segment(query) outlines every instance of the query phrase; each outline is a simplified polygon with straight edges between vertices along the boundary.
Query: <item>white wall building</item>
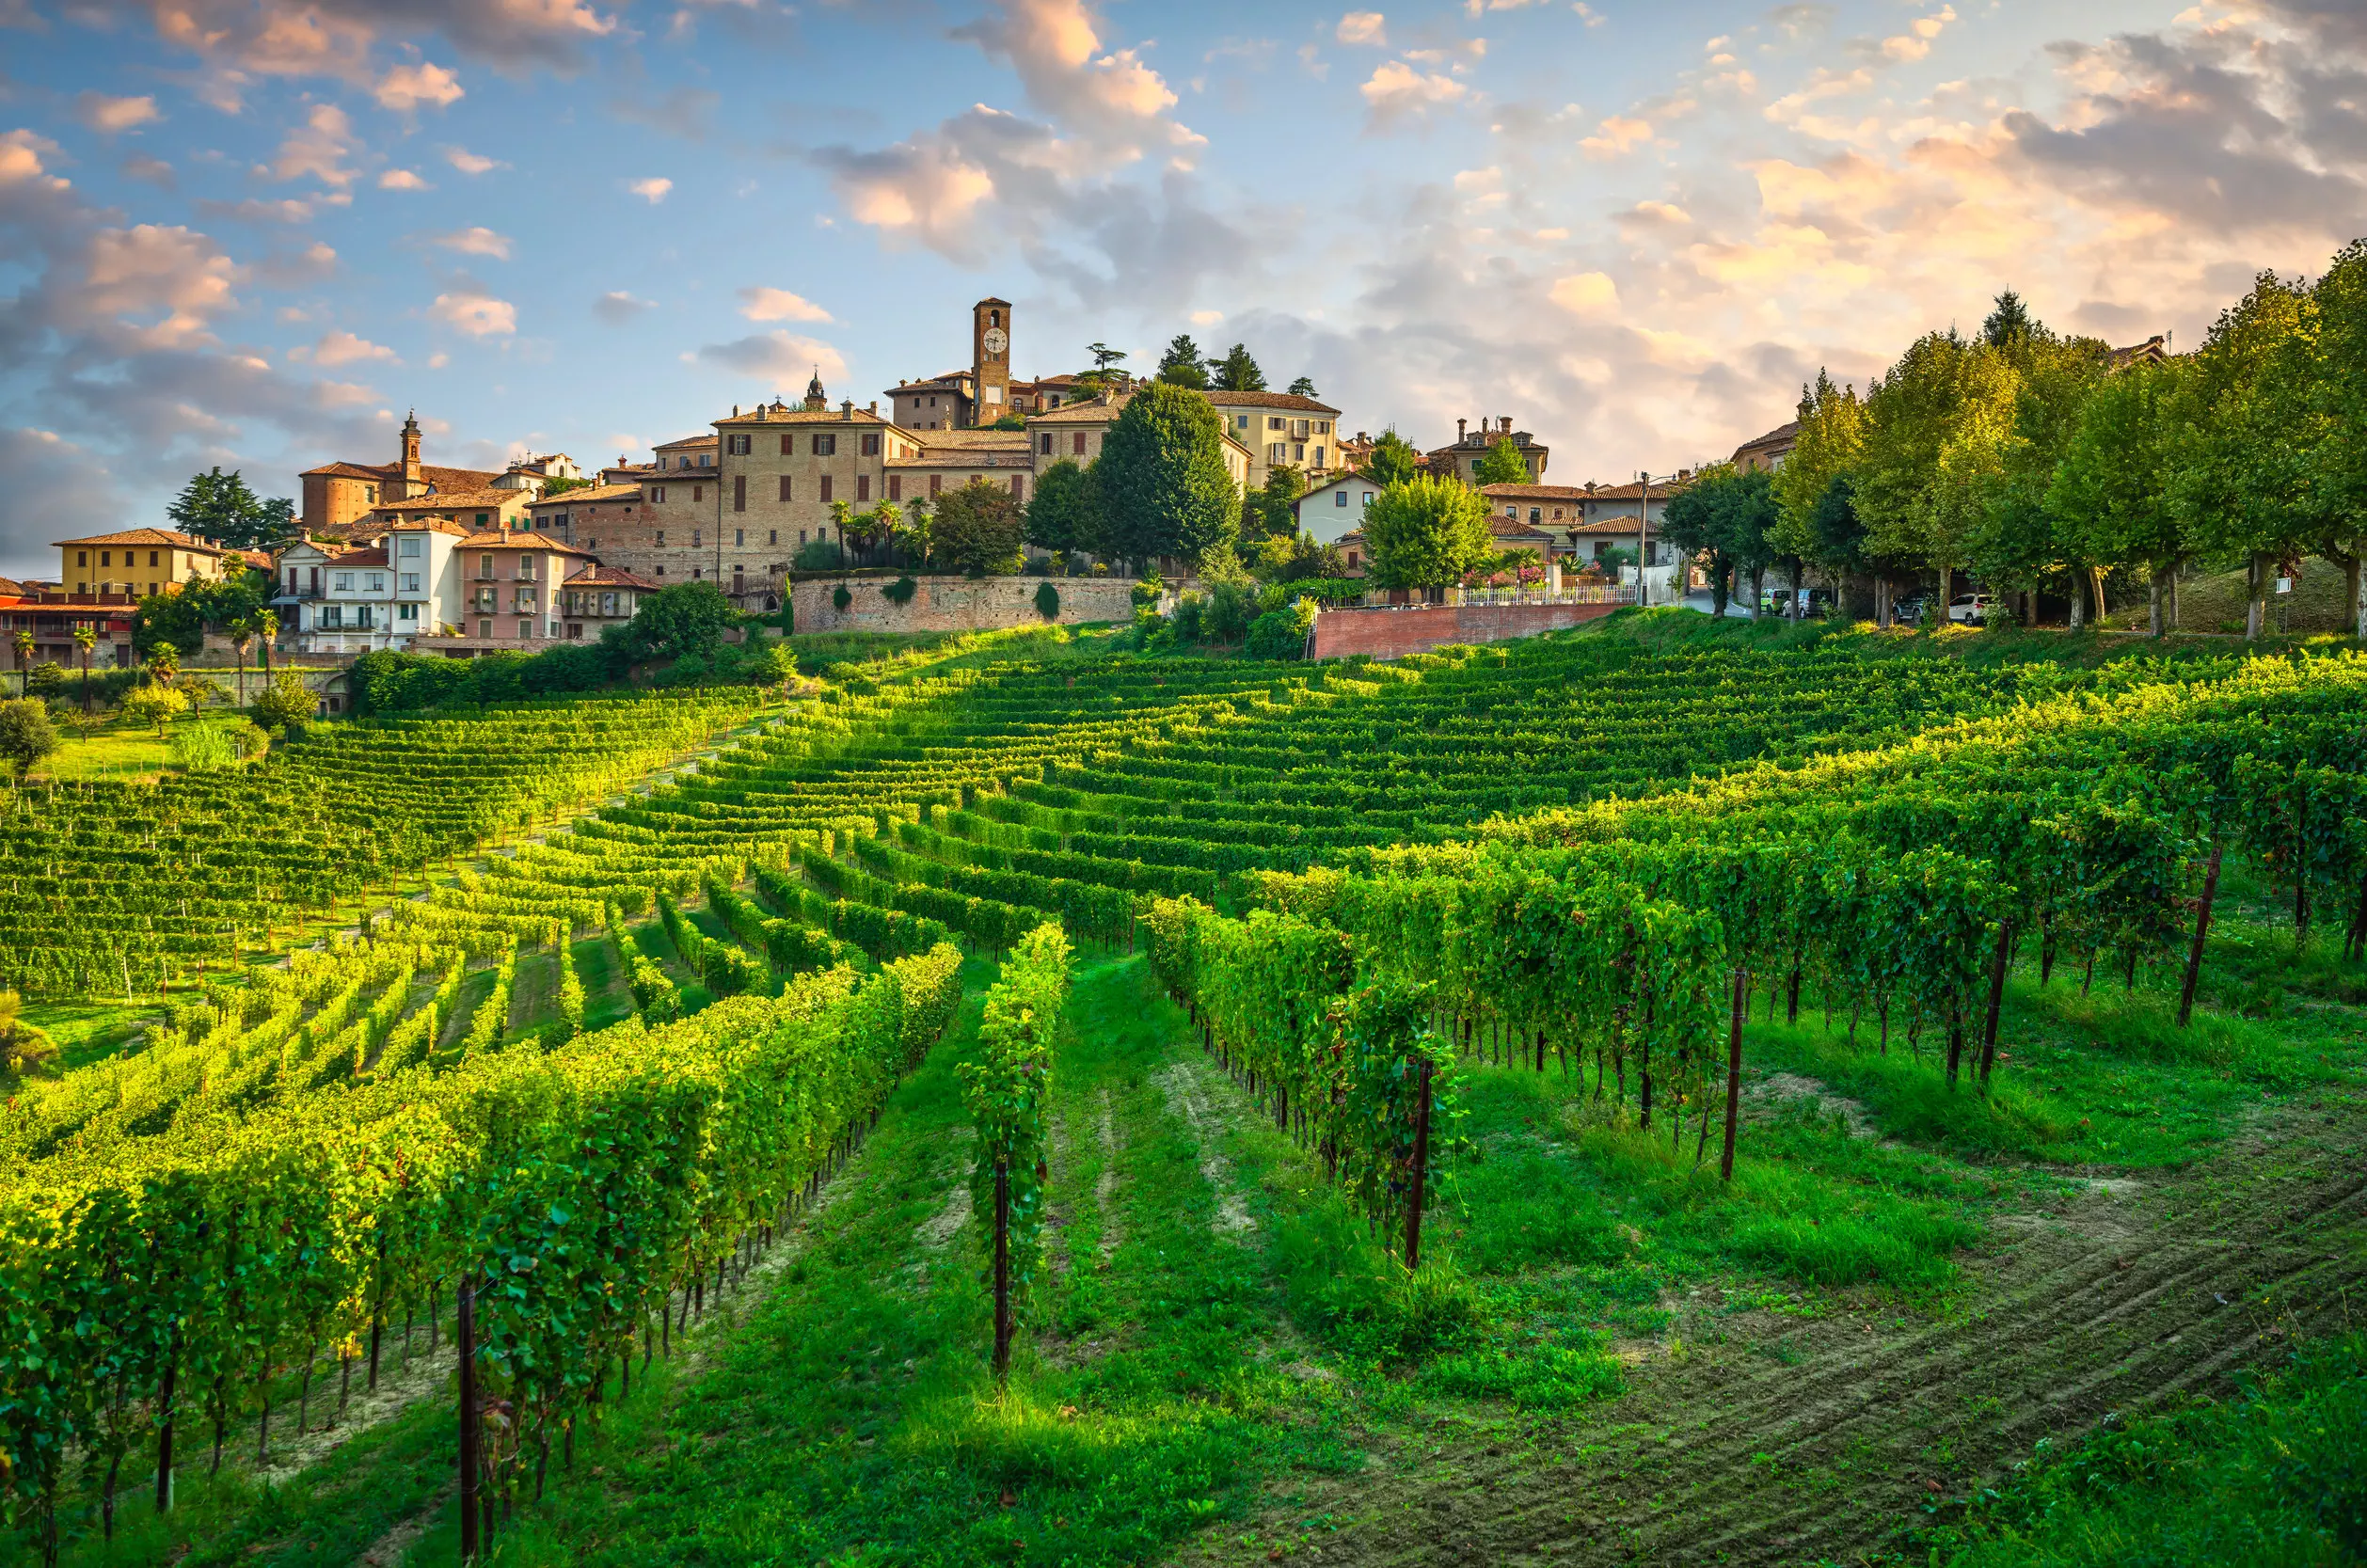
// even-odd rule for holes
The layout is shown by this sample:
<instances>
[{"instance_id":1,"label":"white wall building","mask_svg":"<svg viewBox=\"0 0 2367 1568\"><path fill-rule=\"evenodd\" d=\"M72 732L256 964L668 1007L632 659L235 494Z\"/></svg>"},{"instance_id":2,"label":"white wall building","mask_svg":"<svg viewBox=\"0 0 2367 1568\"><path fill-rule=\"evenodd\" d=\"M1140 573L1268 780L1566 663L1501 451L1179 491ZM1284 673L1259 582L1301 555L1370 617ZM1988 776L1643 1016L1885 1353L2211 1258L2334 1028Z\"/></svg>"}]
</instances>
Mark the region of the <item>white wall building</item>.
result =
<instances>
[{"instance_id":1,"label":"white wall building","mask_svg":"<svg viewBox=\"0 0 2367 1568\"><path fill-rule=\"evenodd\" d=\"M1377 496L1380 486L1372 480L1350 471L1309 490L1296 504L1299 530L1320 544L1336 545L1347 533L1362 529L1365 510Z\"/></svg>"}]
</instances>

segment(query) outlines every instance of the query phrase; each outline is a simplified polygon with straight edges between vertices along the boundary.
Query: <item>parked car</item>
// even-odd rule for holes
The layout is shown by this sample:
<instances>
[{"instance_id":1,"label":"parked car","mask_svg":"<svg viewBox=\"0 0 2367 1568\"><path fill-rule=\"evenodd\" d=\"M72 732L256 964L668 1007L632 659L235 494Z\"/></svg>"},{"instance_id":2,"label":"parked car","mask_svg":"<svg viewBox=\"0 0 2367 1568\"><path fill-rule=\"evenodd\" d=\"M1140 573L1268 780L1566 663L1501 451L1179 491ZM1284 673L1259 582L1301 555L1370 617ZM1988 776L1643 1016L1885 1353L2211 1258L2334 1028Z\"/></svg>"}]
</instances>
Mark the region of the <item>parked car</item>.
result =
<instances>
[{"instance_id":1,"label":"parked car","mask_svg":"<svg viewBox=\"0 0 2367 1568\"><path fill-rule=\"evenodd\" d=\"M1948 606L1948 618L1951 622L1976 626L1984 625L1990 606L1994 602L1993 594L1977 594L1959 596Z\"/></svg>"},{"instance_id":2,"label":"parked car","mask_svg":"<svg viewBox=\"0 0 2367 1568\"><path fill-rule=\"evenodd\" d=\"M1919 623L1925 611L1926 600L1920 594L1894 600L1892 607L1893 624L1910 626Z\"/></svg>"}]
</instances>

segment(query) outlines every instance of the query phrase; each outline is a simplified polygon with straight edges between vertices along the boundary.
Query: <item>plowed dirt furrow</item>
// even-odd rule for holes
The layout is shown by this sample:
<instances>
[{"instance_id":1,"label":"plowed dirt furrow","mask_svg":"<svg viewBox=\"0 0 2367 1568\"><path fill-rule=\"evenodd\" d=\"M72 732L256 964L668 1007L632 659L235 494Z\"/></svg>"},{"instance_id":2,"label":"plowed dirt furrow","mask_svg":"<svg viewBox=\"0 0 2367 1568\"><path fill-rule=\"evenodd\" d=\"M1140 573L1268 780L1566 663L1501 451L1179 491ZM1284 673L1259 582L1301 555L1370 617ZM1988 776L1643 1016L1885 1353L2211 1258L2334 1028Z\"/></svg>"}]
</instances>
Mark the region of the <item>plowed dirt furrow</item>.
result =
<instances>
[{"instance_id":1,"label":"plowed dirt furrow","mask_svg":"<svg viewBox=\"0 0 2367 1568\"><path fill-rule=\"evenodd\" d=\"M1948 1319L1898 1330L1896 1309L1842 1312L1817 1323L1729 1319L1727 1344L1703 1344L1709 1318L1684 1326L1692 1359L1641 1368L1633 1392L1592 1420L1539 1432L1541 1449L1589 1455L1576 1462L1452 1448L1418 1462L1374 1469L1321 1497L1322 1506L1355 1521L1312 1544L1322 1561L1360 1564L1803 1563L1849 1560L1891 1539L1929 1503L1990 1482L2041 1437L2079 1433L2110 1410L2139 1410L2181 1392L2219 1387L2235 1371L2273 1356L2290 1336L2343 1326L2367 1277L2367 1180L2359 1176L2355 1125L2298 1169L2232 1158L2212 1173L2168 1180L2138 1198L2074 1200L2057 1217L1997 1221L2010 1244L1971 1261ZM1275 1535L1256 1531L1230 1546L1204 1538L1189 1554L1196 1562L1263 1559Z\"/></svg>"}]
</instances>

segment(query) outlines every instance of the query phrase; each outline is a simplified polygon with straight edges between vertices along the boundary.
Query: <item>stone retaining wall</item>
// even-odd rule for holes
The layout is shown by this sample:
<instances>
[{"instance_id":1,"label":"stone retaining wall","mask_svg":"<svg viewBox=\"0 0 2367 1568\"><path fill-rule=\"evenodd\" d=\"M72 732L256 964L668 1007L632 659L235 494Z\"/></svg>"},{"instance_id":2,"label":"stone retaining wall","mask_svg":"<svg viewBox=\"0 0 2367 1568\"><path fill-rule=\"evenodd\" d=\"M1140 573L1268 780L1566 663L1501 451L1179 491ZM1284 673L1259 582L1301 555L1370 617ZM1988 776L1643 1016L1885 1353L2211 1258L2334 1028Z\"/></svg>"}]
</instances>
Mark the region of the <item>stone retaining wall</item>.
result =
<instances>
[{"instance_id":1,"label":"stone retaining wall","mask_svg":"<svg viewBox=\"0 0 2367 1568\"><path fill-rule=\"evenodd\" d=\"M1447 644L1487 643L1565 629L1610 615L1622 606L1614 604L1541 603L1537 604L1412 606L1392 608L1325 610L1315 619L1311 657L1321 659L1361 655L1375 658L1392 658Z\"/></svg>"},{"instance_id":2,"label":"stone retaining wall","mask_svg":"<svg viewBox=\"0 0 2367 1568\"><path fill-rule=\"evenodd\" d=\"M981 578L920 577L913 598L899 607L881 592L894 578L850 578L843 582L851 598L843 611L833 603L839 579L819 578L796 582L790 591L797 634L841 630L887 632L965 631L1042 624L1035 600L1040 587L1049 580L1059 595L1058 623L1070 625L1097 622L1127 623L1132 619L1132 581L1122 578L998 577Z\"/></svg>"}]
</instances>

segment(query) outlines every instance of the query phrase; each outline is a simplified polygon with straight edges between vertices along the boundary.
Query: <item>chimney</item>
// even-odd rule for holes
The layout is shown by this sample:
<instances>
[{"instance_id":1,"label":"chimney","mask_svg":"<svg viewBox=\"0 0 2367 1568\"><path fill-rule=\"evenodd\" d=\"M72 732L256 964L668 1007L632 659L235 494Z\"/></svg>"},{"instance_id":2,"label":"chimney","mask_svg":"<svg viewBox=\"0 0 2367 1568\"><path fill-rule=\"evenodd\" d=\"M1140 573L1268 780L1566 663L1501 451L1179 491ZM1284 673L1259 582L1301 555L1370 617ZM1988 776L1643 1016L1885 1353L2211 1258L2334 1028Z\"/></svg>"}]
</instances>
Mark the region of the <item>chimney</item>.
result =
<instances>
[{"instance_id":1,"label":"chimney","mask_svg":"<svg viewBox=\"0 0 2367 1568\"><path fill-rule=\"evenodd\" d=\"M1457 419L1457 443L1461 444L1467 439L1468 419Z\"/></svg>"},{"instance_id":2,"label":"chimney","mask_svg":"<svg viewBox=\"0 0 2367 1568\"><path fill-rule=\"evenodd\" d=\"M877 400L872 400L867 405L867 412L876 416L878 407Z\"/></svg>"},{"instance_id":3,"label":"chimney","mask_svg":"<svg viewBox=\"0 0 2367 1568\"><path fill-rule=\"evenodd\" d=\"M842 418L851 420L853 404L850 399L842 400Z\"/></svg>"},{"instance_id":4,"label":"chimney","mask_svg":"<svg viewBox=\"0 0 2367 1568\"><path fill-rule=\"evenodd\" d=\"M732 410L732 417L738 418L741 409L739 404L734 404Z\"/></svg>"},{"instance_id":5,"label":"chimney","mask_svg":"<svg viewBox=\"0 0 2367 1568\"><path fill-rule=\"evenodd\" d=\"M1500 417L1501 432L1508 436L1512 429L1512 417Z\"/></svg>"},{"instance_id":6,"label":"chimney","mask_svg":"<svg viewBox=\"0 0 2367 1568\"><path fill-rule=\"evenodd\" d=\"M1677 479L1679 483L1689 482L1692 476L1692 470L1688 468L1679 468L1677 475Z\"/></svg>"}]
</instances>

